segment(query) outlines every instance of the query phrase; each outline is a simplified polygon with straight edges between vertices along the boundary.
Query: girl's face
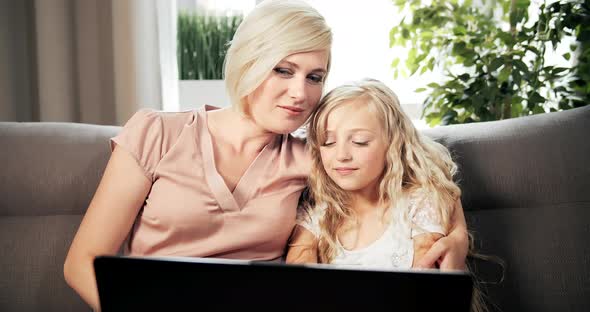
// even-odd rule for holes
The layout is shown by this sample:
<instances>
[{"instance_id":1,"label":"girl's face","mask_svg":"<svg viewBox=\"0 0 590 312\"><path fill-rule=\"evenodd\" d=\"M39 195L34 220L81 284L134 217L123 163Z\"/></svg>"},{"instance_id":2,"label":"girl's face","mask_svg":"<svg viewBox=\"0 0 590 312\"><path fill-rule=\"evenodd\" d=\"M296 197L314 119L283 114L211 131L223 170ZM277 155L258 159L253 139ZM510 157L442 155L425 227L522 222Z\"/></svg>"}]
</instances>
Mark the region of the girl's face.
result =
<instances>
[{"instance_id":1,"label":"girl's face","mask_svg":"<svg viewBox=\"0 0 590 312\"><path fill-rule=\"evenodd\" d=\"M286 57L278 63L263 83L253 92L247 98L249 113L257 124L268 131L280 134L290 133L299 128L307 119L321 98L325 77L327 73L328 55L327 51L313 51L293 54Z\"/></svg>"},{"instance_id":2,"label":"girl's face","mask_svg":"<svg viewBox=\"0 0 590 312\"><path fill-rule=\"evenodd\" d=\"M385 141L384 130L372 107L363 101L354 100L343 103L330 112L326 120L326 142L321 142L320 153L324 169L330 178L342 189L354 193L359 193L368 196L376 196L378 184L386 163L386 153L388 146Z\"/></svg>"}]
</instances>

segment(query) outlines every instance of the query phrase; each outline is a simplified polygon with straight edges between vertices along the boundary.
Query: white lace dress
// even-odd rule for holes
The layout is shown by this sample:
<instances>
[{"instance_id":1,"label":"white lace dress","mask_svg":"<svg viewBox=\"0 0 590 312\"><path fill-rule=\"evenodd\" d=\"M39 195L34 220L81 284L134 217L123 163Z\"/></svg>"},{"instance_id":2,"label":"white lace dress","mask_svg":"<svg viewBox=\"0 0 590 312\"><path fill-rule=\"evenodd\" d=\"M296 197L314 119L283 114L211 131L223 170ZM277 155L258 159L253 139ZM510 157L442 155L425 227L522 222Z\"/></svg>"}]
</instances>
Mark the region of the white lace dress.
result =
<instances>
[{"instance_id":1,"label":"white lace dress","mask_svg":"<svg viewBox=\"0 0 590 312\"><path fill-rule=\"evenodd\" d=\"M347 250L339 244L336 256L330 264L341 266L360 266L364 268L403 269L411 268L413 259L414 251L412 238L417 235L429 232L434 233L446 234L440 222L440 218L429 201L422 197L413 196L408 200L409 216L412 224L405 222L400 222L398 218L392 218L388 227L381 237L366 247L354 250ZM325 205L318 205L309 212L299 210L297 223L319 237L320 233L319 224L325 210Z\"/></svg>"}]
</instances>

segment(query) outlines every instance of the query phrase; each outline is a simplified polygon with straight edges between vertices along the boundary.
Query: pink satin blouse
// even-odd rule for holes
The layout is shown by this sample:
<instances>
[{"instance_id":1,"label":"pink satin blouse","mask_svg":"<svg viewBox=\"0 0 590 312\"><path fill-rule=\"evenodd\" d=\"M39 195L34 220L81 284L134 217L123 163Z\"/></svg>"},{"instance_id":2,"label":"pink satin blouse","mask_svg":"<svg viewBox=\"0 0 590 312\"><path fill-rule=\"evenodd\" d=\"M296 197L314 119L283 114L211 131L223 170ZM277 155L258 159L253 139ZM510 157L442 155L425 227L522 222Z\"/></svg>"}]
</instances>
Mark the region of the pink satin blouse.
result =
<instances>
[{"instance_id":1,"label":"pink satin blouse","mask_svg":"<svg viewBox=\"0 0 590 312\"><path fill-rule=\"evenodd\" d=\"M246 171L232 193L228 188L215 166L211 137L207 125L207 111L217 108L205 106L201 109L189 112L171 113L142 110L136 113L127 123L120 134L112 139L111 146L117 145L130 153L137 161L153 184L144 204L134 224L126 248L128 255L215 257L261 260L272 260L281 257L295 222L298 199L305 185L310 165L310 157L303 142L288 135L278 136L264 148Z\"/></svg>"}]
</instances>

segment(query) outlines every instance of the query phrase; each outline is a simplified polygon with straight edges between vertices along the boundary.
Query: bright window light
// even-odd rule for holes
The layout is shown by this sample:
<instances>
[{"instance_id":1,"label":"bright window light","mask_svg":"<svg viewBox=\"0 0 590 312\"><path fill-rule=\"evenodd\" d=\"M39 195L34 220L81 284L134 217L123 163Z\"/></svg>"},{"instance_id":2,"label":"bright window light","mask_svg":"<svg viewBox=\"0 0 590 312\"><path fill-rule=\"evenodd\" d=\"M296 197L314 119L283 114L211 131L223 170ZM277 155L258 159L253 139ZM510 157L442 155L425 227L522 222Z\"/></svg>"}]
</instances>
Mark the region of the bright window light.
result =
<instances>
[{"instance_id":1,"label":"bright window light","mask_svg":"<svg viewBox=\"0 0 590 312\"><path fill-rule=\"evenodd\" d=\"M390 65L397 56L404 61L408 49L389 47L389 33L392 27L400 22L401 17L391 0L368 0L361 3L357 1L338 1L337 3L332 0L308 0L326 19L333 32L334 40L332 52L333 60L331 72L327 82L327 89L329 90L344 83L365 78L372 78L380 80L390 87L397 95L404 109L414 121L416 126L421 128L425 127L425 123L419 120L420 112L420 107L425 95L413 91L426 83L437 80L437 75L430 73L417 77L400 77L394 80L394 72Z\"/></svg>"}]
</instances>

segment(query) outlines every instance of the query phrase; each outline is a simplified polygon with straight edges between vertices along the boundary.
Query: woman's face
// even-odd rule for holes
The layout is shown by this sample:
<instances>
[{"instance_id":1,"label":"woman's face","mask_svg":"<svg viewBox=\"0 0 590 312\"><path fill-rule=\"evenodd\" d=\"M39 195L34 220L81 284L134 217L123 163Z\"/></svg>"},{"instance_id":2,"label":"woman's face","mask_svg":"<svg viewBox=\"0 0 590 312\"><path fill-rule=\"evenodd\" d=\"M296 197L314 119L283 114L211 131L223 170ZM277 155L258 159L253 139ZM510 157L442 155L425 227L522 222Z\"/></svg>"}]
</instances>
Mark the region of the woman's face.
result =
<instances>
[{"instance_id":1,"label":"woman's face","mask_svg":"<svg viewBox=\"0 0 590 312\"><path fill-rule=\"evenodd\" d=\"M326 120L326 142L321 142L320 153L324 169L330 178L341 188L352 193L360 193L369 196L376 196L378 184L386 163L386 153L388 146L384 138L383 128L371 106L361 100L345 102L331 111Z\"/></svg>"},{"instance_id":2,"label":"woman's face","mask_svg":"<svg viewBox=\"0 0 590 312\"><path fill-rule=\"evenodd\" d=\"M321 98L325 78L327 71L328 55L326 51L313 51L293 54L286 57L277 64L263 83L253 92L247 98L249 113L256 123L266 130L280 134L290 133L299 128L307 119Z\"/></svg>"}]
</instances>

